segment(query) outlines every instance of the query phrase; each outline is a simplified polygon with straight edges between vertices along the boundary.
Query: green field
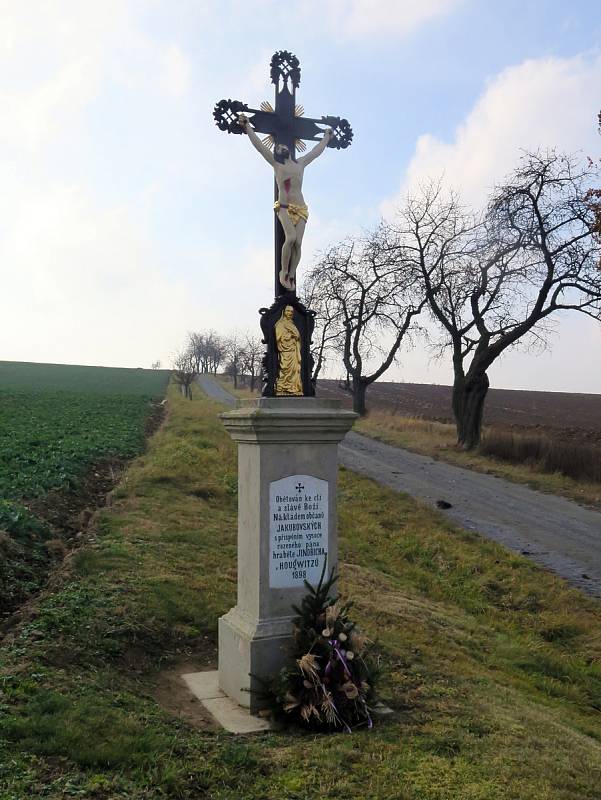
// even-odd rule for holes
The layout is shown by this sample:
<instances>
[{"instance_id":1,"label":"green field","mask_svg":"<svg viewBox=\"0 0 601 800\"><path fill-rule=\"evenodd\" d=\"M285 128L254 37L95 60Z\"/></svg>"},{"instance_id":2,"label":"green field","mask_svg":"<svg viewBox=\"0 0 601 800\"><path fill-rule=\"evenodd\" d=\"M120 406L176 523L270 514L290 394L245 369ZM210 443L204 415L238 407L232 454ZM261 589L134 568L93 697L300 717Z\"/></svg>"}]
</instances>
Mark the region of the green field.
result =
<instances>
[{"instance_id":1,"label":"green field","mask_svg":"<svg viewBox=\"0 0 601 800\"><path fill-rule=\"evenodd\" d=\"M101 394L114 394L145 395L151 397L163 397L170 372L166 370L153 370L36 363L0 361L0 389L36 391L68 391Z\"/></svg>"},{"instance_id":2,"label":"green field","mask_svg":"<svg viewBox=\"0 0 601 800\"><path fill-rule=\"evenodd\" d=\"M152 408L152 400L164 396L168 375L166 371L135 370L1 362L0 370L0 613L10 608L40 586L51 558L47 543L63 536L52 508L68 494L73 501L90 470L105 461L129 459L143 450L146 420Z\"/></svg>"}]
</instances>

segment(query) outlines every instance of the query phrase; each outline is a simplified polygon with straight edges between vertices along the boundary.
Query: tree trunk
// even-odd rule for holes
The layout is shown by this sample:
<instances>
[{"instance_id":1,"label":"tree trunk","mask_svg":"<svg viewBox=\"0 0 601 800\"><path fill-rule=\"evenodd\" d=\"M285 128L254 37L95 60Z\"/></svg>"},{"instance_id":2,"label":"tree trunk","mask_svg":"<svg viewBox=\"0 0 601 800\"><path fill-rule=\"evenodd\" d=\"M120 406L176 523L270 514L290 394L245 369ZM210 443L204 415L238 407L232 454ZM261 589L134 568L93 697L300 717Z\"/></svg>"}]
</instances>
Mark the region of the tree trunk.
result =
<instances>
[{"instance_id":1,"label":"tree trunk","mask_svg":"<svg viewBox=\"0 0 601 800\"><path fill-rule=\"evenodd\" d=\"M352 390L353 394L353 411L361 416L365 416L366 412L366 392L368 385L360 379L353 378Z\"/></svg>"},{"instance_id":2,"label":"tree trunk","mask_svg":"<svg viewBox=\"0 0 601 800\"><path fill-rule=\"evenodd\" d=\"M489 385L489 380L486 372L479 372L472 375L456 375L453 387L452 406L456 423L458 444L466 450L472 450L480 443L484 405Z\"/></svg>"}]
</instances>

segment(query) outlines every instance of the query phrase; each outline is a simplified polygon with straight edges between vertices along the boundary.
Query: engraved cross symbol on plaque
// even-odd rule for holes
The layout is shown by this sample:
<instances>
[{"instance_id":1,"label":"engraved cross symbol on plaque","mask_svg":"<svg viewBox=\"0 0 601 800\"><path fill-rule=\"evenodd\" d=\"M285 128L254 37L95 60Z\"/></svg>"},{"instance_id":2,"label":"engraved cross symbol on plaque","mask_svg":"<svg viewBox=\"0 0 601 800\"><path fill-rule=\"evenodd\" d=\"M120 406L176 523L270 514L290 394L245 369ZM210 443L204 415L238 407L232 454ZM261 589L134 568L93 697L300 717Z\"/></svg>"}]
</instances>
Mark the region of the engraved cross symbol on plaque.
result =
<instances>
[{"instance_id":1,"label":"engraved cross symbol on plaque","mask_svg":"<svg viewBox=\"0 0 601 800\"><path fill-rule=\"evenodd\" d=\"M303 485L299 482L296 486L295 488L298 493L299 493L304 490L304 485Z\"/></svg>"},{"instance_id":2,"label":"engraved cross symbol on plaque","mask_svg":"<svg viewBox=\"0 0 601 800\"><path fill-rule=\"evenodd\" d=\"M255 109L240 101L228 99L219 101L215 106L213 114L217 126L220 130L235 134L243 134L244 130L238 123L238 114L245 113L256 133L265 135L264 143L271 147L277 145L286 145L293 159L297 150L304 151L306 147L304 140L318 141L324 133L324 127L332 129L333 135L327 146L337 149L345 149L351 144L353 133L348 121L339 117L325 116L318 118L303 117L304 109L296 103L296 90L300 83L301 70L298 58L288 51L278 51L273 55L270 65L271 82L275 85L275 109L266 101L260 104L260 109ZM281 257L284 233L278 218L275 214L275 294L276 298L290 291L280 283ZM275 186L275 201L279 197Z\"/></svg>"}]
</instances>

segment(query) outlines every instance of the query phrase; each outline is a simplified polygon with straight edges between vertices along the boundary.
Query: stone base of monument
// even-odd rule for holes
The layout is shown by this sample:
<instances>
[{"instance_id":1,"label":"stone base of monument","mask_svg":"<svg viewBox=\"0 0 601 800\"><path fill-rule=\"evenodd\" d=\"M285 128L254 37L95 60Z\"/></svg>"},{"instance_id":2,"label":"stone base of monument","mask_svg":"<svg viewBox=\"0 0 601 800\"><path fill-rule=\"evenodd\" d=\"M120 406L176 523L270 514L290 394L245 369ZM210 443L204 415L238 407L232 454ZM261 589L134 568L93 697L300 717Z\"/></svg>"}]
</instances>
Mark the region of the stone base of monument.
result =
<instances>
[{"instance_id":1,"label":"stone base of monument","mask_svg":"<svg viewBox=\"0 0 601 800\"><path fill-rule=\"evenodd\" d=\"M266 705L262 693L264 685L287 661L292 637L293 604L299 604L306 593L305 580L315 586L323 573L337 567L336 497L338 464L337 446L356 419L355 413L341 409L338 401L300 398L267 398L241 403L237 409L220 415L224 425L238 446L238 593L236 606L219 620L219 655L218 686L223 693L253 715Z\"/></svg>"}]
</instances>

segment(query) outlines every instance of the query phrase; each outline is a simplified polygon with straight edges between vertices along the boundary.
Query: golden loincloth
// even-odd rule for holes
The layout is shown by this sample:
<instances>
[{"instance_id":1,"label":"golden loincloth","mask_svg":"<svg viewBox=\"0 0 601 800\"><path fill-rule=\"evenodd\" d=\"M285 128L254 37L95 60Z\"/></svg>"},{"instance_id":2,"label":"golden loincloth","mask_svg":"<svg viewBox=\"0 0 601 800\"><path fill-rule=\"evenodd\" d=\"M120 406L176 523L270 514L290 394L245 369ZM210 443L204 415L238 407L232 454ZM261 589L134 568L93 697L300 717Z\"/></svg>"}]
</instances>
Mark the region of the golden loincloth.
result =
<instances>
[{"instance_id":1,"label":"golden loincloth","mask_svg":"<svg viewBox=\"0 0 601 800\"><path fill-rule=\"evenodd\" d=\"M291 220L295 226L302 219L307 222L309 213L308 206L291 203L287 205L281 204L279 200L274 203L274 209L276 213L282 208L286 209Z\"/></svg>"}]
</instances>

